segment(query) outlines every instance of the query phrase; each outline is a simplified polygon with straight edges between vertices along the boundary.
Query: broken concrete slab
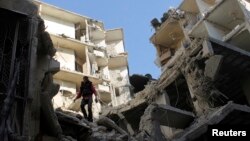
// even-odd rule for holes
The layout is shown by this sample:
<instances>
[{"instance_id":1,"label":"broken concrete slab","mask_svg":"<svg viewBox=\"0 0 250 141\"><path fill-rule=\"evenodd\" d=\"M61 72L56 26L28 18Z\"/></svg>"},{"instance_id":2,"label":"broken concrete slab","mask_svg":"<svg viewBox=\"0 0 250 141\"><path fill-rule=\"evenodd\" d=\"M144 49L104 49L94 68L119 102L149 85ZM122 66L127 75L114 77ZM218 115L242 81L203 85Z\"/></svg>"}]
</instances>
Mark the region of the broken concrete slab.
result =
<instances>
[{"instance_id":1,"label":"broken concrete slab","mask_svg":"<svg viewBox=\"0 0 250 141\"><path fill-rule=\"evenodd\" d=\"M162 130L162 126L173 127L176 129L179 128L179 129L183 129L187 127L193 122L194 118L195 118L193 113L184 111L167 105L150 104L147 108L144 113L145 114L141 117L139 130L140 134L137 137L141 140L163 141L167 140L167 138L171 138L165 133L162 132L167 130ZM169 130L171 130L170 127Z\"/></svg>"},{"instance_id":2,"label":"broken concrete slab","mask_svg":"<svg viewBox=\"0 0 250 141\"><path fill-rule=\"evenodd\" d=\"M147 85L146 86L144 90L136 94L136 97L130 101L125 105L123 105L109 109L104 109L103 113L101 114L104 116L106 116L110 118L116 122L117 123L119 119L119 116L118 116L120 113L123 114L127 121L132 127L135 131L139 129L139 126L140 118L144 113L145 110L150 103L154 101L159 93L156 88L157 83L155 82L153 82Z\"/></svg>"},{"instance_id":3,"label":"broken concrete slab","mask_svg":"<svg viewBox=\"0 0 250 141\"><path fill-rule=\"evenodd\" d=\"M99 117L101 118L97 120L97 124L100 125L102 125L112 129L114 129L120 133L121 134L128 135L126 131L125 131L115 124L115 122L110 119L106 117Z\"/></svg>"},{"instance_id":4,"label":"broken concrete slab","mask_svg":"<svg viewBox=\"0 0 250 141\"><path fill-rule=\"evenodd\" d=\"M135 132L132 127L130 123L128 122L123 114L119 113L118 112L119 119L118 123L119 127L120 127L126 131L131 135L134 135L135 133Z\"/></svg>"},{"instance_id":5,"label":"broken concrete slab","mask_svg":"<svg viewBox=\"0 0 250 141\"><path fill-rule=\"evenodd\" d=\"M133 104L132 105L126 106L120 109L115 108L110 110L108 113L103 113L103 115L108 117L115 121L117 123L119 120L120 119L118 115L121 113L122 113L130 125L132 126L133 130L138 130L139 128L140 117L144 114L144 110L147 108L148 104L145 99L140 101L133 101L136 103L128 102Z\"/></svg>"},{"instance_id":6,"label":"broken concrete slab","mask_svg":"<svg viewBox=\"0 0 250 141\"><path fill-rule=\"evenodd\" d=\"M159 120L154 116L155 108L158 106L154 104L150 104L146 109L143 116L141 117L139 131L140 134L137 135L137 139L139 139L141 141L147 140L150 141L165 141L166 139L161 131L161 128Z\"/></svg>"},{"instance_id":7,"label":"broken concrete slab","mask_svg":"<svg viewBox=\"0 0 250 141\"><path fill-rule=\"evenodd\" d=\"M203 135L205 135L208 130L208 126L211 125L240 125L242 124L248 126L250 125L250 120L249 122L250 114L250 107L243 105L235 104L231 102L228 103L228 104L212 112L208 115L205 115L200 118L192 125L186 129L181 133L176 135L172 140L173 141L178 141L195 140L202 136Z\"/></svg>"},{"instance_id":8,"label":"broken concrete slab","mask_svg":"<svg viewBox=\"0 0 250 141\"><path fill-rule=\"evenodd\" d=\"M204 40L202 46L203 46L202 51L202 56L203 58L213 56L214 55L214 51L213 51L211 43L207 40Z\"/></svg>"},{"instance_id":9,"label":"broken concrete slab","mask_svg":"<svg viewBox=\"0 0 250 141\"><path fill-rule=\"evenodd\" d=\"M158 120L161 126L162 125L172 127L180 129L183 129L187 127L192 123L195 118L195 115L193 113L181 110L168 105L157 105L154 110L154 118Z\"/></svg>"},{"instance_id":10,"label":"broken concrete slab","mask_svg":"<svg viewBox=\"0 0 250 141\"><path fill-rule=\"evenodd\" d=\"M76 117L78 115L73 116L74 114L75 113L69 114L63 113L63 111L56 111L56 114L58 118L58 120L62 129L63 136L64 135L69 136L74 139L81 140L88 138L91 134L91 128L86 121L81 120Z\"/></svg>"},{"instance_id":11,"label":"broken concrete slab","mask_svg":"<svg viewBox=\"0 0 250 141\"><path fill-rule=\"evenodd\" d=\"M56 112L58 119L59 122L62 128L63 132L62 138L66 141L72 141L76 140L83 141L97 141L101 140L106 141L110 140L125 141L135 141L135 139L131 136L124 130L117 125L116 126L115 122L110 119L106 117L103 117L93 123L86 120L78 115L79 114L72 113L69 111L57 110ZM66 139L65 137L72 138L67 140Z\"/></svg>"}]
</instances>

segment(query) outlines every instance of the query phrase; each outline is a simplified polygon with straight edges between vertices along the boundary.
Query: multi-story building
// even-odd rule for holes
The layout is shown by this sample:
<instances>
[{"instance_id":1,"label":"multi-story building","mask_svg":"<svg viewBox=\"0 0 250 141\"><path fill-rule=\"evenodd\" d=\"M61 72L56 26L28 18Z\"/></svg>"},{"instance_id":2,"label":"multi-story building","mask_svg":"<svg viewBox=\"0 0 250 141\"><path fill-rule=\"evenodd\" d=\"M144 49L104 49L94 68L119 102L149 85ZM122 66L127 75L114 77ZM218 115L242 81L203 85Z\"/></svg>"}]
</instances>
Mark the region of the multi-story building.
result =
<instances>
[{"instance_id":1,"label":"multi-story building","mask_svg":"<svg viewBox=\"0 0 250 141\"><path fill-rule=\"evenodd\" d=\"M94 103L94 116L97 117L102 105L109 105L116 106L126 102L130 99L129 80L128 64L127 59L127 54L124 49L124 43L123 30L121 29L105 30L102 22L71 12L65 10L39 1L35 1L39 8L39 14L45 23L46 29L49 32L54 45L57 51L55 57L60 63L60 71L54 75L54 81L60 85L60 91L53 99L54 108L59 108L59 107L71 110L80 111L80 100L73 104L73 99L79 90L83 76L88 76L95 86L99 94L100 99L100 103Z\"/></svg>"},{"instance_id":2,"label":"multi-story building","mask_svg":"<svg viewBox=\"0 0 250 141\"><path fill-rule=\"evenodd\" d=\"M165 13L160 24L155 18L152 22L156 30L155 34L151 37L151 41L155 46L157 50L157 58L156 62L160 65L163 71L172 64L178 55L175 55L177 51L182 49L186 47L190 43L193 38L212 38L217 39L221 41L229 43L249 52L249 31L250 31L249 24L249 18L250 4L248 0L184 0L177 9L171 9Z\"/></svg>"},{"instance_id":3,"label":"multi-story building","mask_svg":"<svg viewBox=\"0 0 250 141\"><path fill-rule=\"evenodd\" d=\"M169 100L162 103L182 110L191 112L197 115L196 121L200 120L205 123L200 125L195 124L191 124L191 126L182 128L175 126L161 126L162 133L169 138L176 138L170 140L206 140L203 135L209 130L200 131L201 127L204 129L207 125L235 125L233 118L226 123L221 120L226 116L222 114L216 117L211 116L209 120L204 122L201 117L210 115L208 112L211 108L214 113L224 113L219 110L227 110L231 107L227 105L225 109L215 109L226 104L229 100L241 105L249 105L250 101L249 88L249 76L250 26L250 0L183 0L179 7L175 9L173 8L164 13L160 22L154 18L151 22L156 31L150 39L157 51L157 56L156 63L161 67L162 73L158 83L161 85L157 89L167 92L163 94ZM181 136L174 136L181 132ZM230 112L227 116L233 117ZM176 117L173 121L177 121ZM243 121L241 124L245 124Z\"/></svg>"}]
</instances>

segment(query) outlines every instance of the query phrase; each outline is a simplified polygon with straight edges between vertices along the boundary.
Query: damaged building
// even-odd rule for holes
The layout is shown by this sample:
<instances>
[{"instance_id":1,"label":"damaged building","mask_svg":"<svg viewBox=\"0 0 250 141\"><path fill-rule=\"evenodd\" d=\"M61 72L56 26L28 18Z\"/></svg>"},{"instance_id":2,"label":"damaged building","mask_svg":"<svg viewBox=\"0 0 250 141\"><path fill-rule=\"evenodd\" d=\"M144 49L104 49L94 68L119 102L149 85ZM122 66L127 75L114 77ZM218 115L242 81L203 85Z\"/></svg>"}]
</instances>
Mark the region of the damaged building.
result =
<instances>
[{"instance_id":1,"label":"damaged building","mask_svg":"<svg viewBox=\"0 0 250 141\"><path fill-rule=\"evenodd\" d=\"M151 24L155 28L155 32L150 39L157 52L156 63L161 69L162 73L157 81L148 76L133 75L129 81L135 86L136 93L134 98L130 100L130 95L126 54L123 44L123 34L121 29L109 30L104 30L103 23L38 1L16 0L0 0L1 29L0 64L0 140L7 141L134 141L207 141L210 125L243 125L250 126L249 120L250 116L250 63L249 34L250 30L249 21L250 2L246 0L184 0L177 9L172 8L163 14L162 19L152 19ZM78 114L79 102L72 103L73 98L79 89L80 82L83 76L89 76L94 83L99 92L102 106L111 105L102 109L100 117L93 123L87 121ZM100 111L96 110L95 116L98 117Z\"/></svg>"},{"instance_id":2,"label":"damaged building","mask_svg":"<svg viewBox=\"0 0 250 141\"><path fill-rule=\"evenodd\" d=\"M56 50L56 53L54 59L60 62L60 71L54 75L54 82L60 85L59 93L52 99L54 108L61 108L78 112L80 111L80 99L74 103L73 100L76 96L77 92L79 92L80 87L83 76L88 76L93 83L98 93L100 99L100 103L94 103L93 108L93 113L95 118L98 118L99 114L101 111L102 106L106 106L110 105L115 106L125 103L130 99L129 78L128 70L127 55L124 48L123 33L122 29L105 30L103 23L94 19L76 14L51 5L39 1L35 1L36 6L37 5L40 17L44 20L46 30L50 35L51 39Z\"/></svg>"},{"instance_id":3,"label":"damaged building","mask_svg":"<svg viewBox=\"0 0 250 141\"><path fill-rule=\"evenodd\" d=\"M95 103L94 109L94 116L97 120L102 106L116 106L127 102L130 98L130 94L128 72L127 53L125 52L123 38L123 30L119 29L105 30L102 22L55 7L39 1L21 0L0 0L1 29L0 66L0 141L63 141L113 139L120 140L130 138L127 134L112 121L104 117L99 119L97 123L90 123L84 120L81 115L77 114L79 110L80 100L73 104L73 99L79 90L79 86L83 76L88 76L93 83L98 92L100 99L100 103Z\"/></svg>"},{"instance_id":4,"label":"damaged building","mask_svg":"<svg viewBox=\"0 0 250 141\"><path fill-rule=\"evenodd\" d=\"M135 99L131 100L126 106L121 106L105 111L104 115L112 119L125 130L131 134L136 136L138 140L163 141L167 140L178 141L197 141L208 140L209 134L209 127L213 125L224 125L229 126L242 125L249 126L250 107L249 106L250 67L249 36L250 31L249 24L249 8L250 2L246 0L184 0L177 9L172 8L167 11L160 20L155 18L150 22L155 29L155 32L150 39L157 52L156 64L161 68L162 73L159 79L148 84L145 89L137 93Z\"/></svg>"}]
</instances>

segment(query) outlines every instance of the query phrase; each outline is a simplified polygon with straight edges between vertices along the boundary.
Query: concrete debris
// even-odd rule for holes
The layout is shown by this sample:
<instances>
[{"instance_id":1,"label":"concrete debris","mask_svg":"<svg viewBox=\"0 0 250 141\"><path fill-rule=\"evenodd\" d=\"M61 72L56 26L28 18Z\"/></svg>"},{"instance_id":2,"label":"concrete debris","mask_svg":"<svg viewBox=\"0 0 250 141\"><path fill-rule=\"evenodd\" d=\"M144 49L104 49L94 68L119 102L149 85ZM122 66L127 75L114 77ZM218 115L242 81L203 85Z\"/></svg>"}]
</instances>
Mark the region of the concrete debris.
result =
<instances>
[{"instance_id":1,"label":"concrete debris","mask_svg":"<svg viewBox=\"0 0 250 141\"><path fill-rule=\"evenodd\" d=\"M154 114L156 106L154 105L149 105L146 109L143 116L142 117L140 122L140 126L139 128L140 134L136 137L138 138L142 141L144 140L151 141L163 141L165 140L160 128L160 124L159 120L157 120Z\"/></svg>"},{"instance_id":2,"label":"concrete debris","mask_svg":"<svg viewBox=\"0 0 250 141\"><path fill-rule=\"evenodd\" d=\"M44 21L36 14L38 9L28 1L6 1L0 0L0 16L5 20L0 23L0 35L7 35L6 40L0 48L1 65L0 74L0 140L7 141L133 141L164 141L168 140L177 141L206 141L210 125L237 125L242 124L250 126L250 91L249 87L250 79L249 27L247 14L249 2L244 0L198 1L188 2L184 0L178 9L171 9L162 16L161 24L156 18L151 23L157 29L151 39L157 50L157 60L163 72L158 80L154 80L149 76L135 75L131 77L131 83L136 89L135 97L127 103L116 107L106 107L102 109L100 117L93 122L89 122L76 112L72 112L64 107L53 110L52 99L59 90L59 85L53 83L53 77L60 69L60 64L54 59L55 49L49 35L45 30ZM28 8L21 7L15 8L15 2ZM123 86L119 92L124 92L127 87ZM11 27L6 30L6 26ZM68 97L72 98L69 93Z\"/></svg>"},{"instance_id":3,"label":"concrete debris","mask_svg":"<svg viewBox=\"0 0 250 141\"><path fill-rule=\"evenodd\" d=\"M193 1L198 6L194 10L189 1L183 1L178 10L172 9L163 15L161 24L157 19L153 19L151 23L156 30L150 40L155 46L157 50L157 61L163 71L158 81L148 84L145 89L135 94L135 98L131 100L128 104L113 108L102 113L110 118L119 125L120 118L119 113L126 119L127 125L131 125L137 137L138 140L191 140L207 140L206 134L208 131L207 125L217 125L223 123L227 125L234 125L238 123L248 125L247 119L249 112L247 107L242 105L249 105L249 90L245 85L249 86L250 58L249 47L241 41L244 38L249 38L249 27L244 26L249 20L244 20L230 27L225 23L214 17L223 17L224 14L218 12L222 9L232 12L237 12L244 19L250 19L243 14L246 14L248 1L229 0L215 1L201 1ZM228 27L229 31L224 34L218 34L222 32L221 26ZM241 5L234 10L229 8L237 5ZM243 117L239 118L237 112L242 113ZM242 35L244 29L246 34ZM119 126L126 130L126 127ZM197 19L198 15L202 17ZM239 107L245 110L239 110ZM139 86L143 84L135 84ZM228 104L229 101L234 101Z\"/></svg>"},{"instance_id":4,"label":"concrete debris","mask_svg":"<svg viewBox=\"0 0 250 141\"><path fill-rule=\"evenodd\" d=\"M97 123L98 125L102 125L112 129L114 129L121 134L127 135L127 132L122 129L114 123L115 122L106 117L100 117L100 119L98 119Z\"/></svg>"},{"instance_id":5,"label":"concrete debris","mask_svg":"<svg viewBox=\"0 0 250 141\"><path fill-rule=\"evenodd\" d=\"M112 140L123 141L135 141L135 139L117 125L110 119L106 117L101 117L100 119L93 123L89 122L82 117L79 117L79 115L72 113L69 114L69 112L64 113L63 111L56 111L56 114L58 118L58 120L62 128L63 132L63 136L60 136L62 140L66 138L66 139L70 137L74 140L83 141L97 141L101 140L106 141ZM65 137L64 136L67 136L67 138Z\"/></svg>"}]
</instances>

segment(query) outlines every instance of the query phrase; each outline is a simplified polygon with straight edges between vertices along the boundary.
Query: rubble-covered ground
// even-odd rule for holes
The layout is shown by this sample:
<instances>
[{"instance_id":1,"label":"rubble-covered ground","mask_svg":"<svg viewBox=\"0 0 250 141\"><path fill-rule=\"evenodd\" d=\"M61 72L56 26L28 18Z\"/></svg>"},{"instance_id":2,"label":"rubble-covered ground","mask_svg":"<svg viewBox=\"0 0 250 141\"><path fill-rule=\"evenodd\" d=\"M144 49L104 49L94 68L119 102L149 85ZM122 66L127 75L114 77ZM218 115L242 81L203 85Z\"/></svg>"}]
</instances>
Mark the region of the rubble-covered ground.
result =
<instances>
[{"instance_id":1,"label":"rubble-covered ground","mask_svg":"<svg viewBox=\"0 0 250 141\"><path fill-rule=\"evenodd\" d=\"M70 112L64 112L60 110L56 110L56 114L59 122L62 128L63 134L61 140L66 140L73 141L77 140L78 141L134 141L136 140L125 131L114 123L112 120L106 117L102 117L94 122L93 123L88 121L81 116Z\"/></svg>"}]
</instances>

